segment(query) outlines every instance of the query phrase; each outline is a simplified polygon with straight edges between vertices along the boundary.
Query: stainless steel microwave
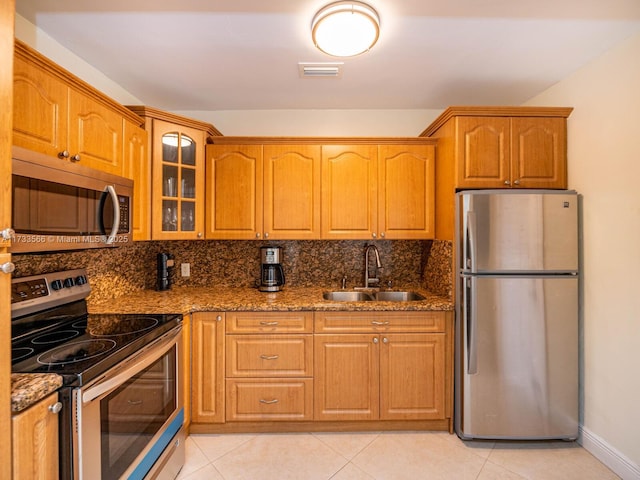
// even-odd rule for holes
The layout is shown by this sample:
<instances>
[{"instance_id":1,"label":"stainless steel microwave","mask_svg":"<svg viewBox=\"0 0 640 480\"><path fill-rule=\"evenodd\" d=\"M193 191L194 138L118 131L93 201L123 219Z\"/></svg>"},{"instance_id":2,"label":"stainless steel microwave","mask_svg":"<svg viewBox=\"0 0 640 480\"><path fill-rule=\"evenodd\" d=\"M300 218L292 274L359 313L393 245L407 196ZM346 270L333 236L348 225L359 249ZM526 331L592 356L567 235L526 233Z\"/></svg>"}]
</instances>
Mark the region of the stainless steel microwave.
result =
<instances>
[{"instance_id":1,"label":"stainless steel microwave","mask_svg":"<svg viewBox=\"0 0 640 480\"><path fill-rule=\"evenodd\" d=\"M10 251L16 253L110 247L125 245L132 241L133 180L99 171L67 160L55 158L18 147L12 147L12 235Z\"/></svg>"}]
</instances>

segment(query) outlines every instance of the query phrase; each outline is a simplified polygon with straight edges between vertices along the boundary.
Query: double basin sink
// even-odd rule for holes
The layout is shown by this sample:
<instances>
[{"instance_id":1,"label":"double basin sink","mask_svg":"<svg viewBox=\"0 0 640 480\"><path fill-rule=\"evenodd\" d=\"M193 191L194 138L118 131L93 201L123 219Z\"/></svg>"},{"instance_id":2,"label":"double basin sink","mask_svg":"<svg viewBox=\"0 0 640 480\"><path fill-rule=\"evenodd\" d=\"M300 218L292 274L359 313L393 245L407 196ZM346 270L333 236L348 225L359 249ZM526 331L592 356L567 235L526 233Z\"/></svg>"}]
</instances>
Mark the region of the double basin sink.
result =
<instances>
[{"instance_id":1,"label":"double basin sink","mask_svg":"<svg viewBox=\"0 0 640 480\"><path fill-rule=\"evenodd\" d=\"M324 300L349 302L366 301L380 301L403 302L426 300L424 296L412 291L381 291L375 292L353 291L332 291L330 292L324 292L323 295Z\"/></svg>"}]
</instances>

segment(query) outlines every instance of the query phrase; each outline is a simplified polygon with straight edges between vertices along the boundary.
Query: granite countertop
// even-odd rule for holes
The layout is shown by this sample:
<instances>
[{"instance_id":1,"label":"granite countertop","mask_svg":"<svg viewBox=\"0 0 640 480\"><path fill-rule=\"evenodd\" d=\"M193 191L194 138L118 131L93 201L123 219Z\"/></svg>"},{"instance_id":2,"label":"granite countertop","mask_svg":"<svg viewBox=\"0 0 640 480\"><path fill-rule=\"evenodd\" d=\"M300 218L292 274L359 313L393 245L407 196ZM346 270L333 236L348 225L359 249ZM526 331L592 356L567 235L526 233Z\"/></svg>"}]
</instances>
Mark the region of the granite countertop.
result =
<instances>
[{"instance_id":1,"label":"granite countertop","mask_svg":"<svg viewBox=\"0 0 640 480\"><path fill-rule=\"evenodd\" d=\"M419 287L409 287L401 289L415 291L424 296L426 300L406 302L382 302L378 301L358 302L339 302L323 300L322 294L328 288L287 287L280 292L272 293L261 292L254 288L205 287L178 287L166 291L142 290L97 304L89 303L89 312L94 313L178 313L187 314L198 311L300 311L304 310L343 311L453 311L453 302L449 298L433 294ZM40 400L59 388L62 384L62 378L54 374L12 374L12 412L19 412Z\"/></svg>"},{"instance_id":2,"label":"granite countertop","mask_svg":"<svg viewBox=\"0 0 640 480\"><path fill-rule=\"evenodd\" d=\"M340 302L324 300L321 295L328 288L310 287L285 287L282 291L273 293L261 292L254 288L206 287L176 287L166 291L142 290L100 303L89 303L89 313L179 313L186 314L198 311L300 311L304 310L335 311L451 311L454 307L453 301L447 297L433 294L419 287L409 287L395 290L413 290L424 296L426 300L405 302L364 301L360 302Z\"/></svg>"},{"instance_id":3,"label":"granite countertop","mask_svg":"<svg viewBox=\"0 0 640 480\"><path fill-rule=\"evenodd\" d=\"M11 407L12 413L17 413L36 403L55 391L62 386L62 377L55 374L23 374L15 373L11 375Z\"/></svg>"}]
</instances>

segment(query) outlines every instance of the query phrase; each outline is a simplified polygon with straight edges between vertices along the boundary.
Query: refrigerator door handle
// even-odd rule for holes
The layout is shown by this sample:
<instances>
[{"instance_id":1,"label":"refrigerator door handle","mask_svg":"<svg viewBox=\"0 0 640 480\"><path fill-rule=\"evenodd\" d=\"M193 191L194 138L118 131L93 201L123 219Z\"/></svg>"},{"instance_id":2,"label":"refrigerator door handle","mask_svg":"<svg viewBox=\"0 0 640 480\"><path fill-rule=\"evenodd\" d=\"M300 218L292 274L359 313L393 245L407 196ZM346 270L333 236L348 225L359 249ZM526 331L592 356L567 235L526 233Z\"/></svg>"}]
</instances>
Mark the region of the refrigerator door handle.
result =
<instances>
[{"instance_id":1,"label":"refrigerator door handle","mask_svg":"<svg viewBox=\"0 0 640 480\"><path fill-rule=\"evenodd\" d=\"M464 312L467 334L467 374L472 375L477 373L477 314L476 301L477 289L475 284L476 280L474 277L467 277L465 280L465 293Z\"/></svg>"},{"instance_id":2,"label":"refrigerator door handle","mask_svg":"<svg viewBox=\"0 0 640 480\"><path fill-rule=\"evenodd\" d=\"M476 252L476 217L475 212L469 211L467 214L467 222L466 247L465 264L463 268L470 271L472 273L477 273Z\"/></svg>"}]
</instances>

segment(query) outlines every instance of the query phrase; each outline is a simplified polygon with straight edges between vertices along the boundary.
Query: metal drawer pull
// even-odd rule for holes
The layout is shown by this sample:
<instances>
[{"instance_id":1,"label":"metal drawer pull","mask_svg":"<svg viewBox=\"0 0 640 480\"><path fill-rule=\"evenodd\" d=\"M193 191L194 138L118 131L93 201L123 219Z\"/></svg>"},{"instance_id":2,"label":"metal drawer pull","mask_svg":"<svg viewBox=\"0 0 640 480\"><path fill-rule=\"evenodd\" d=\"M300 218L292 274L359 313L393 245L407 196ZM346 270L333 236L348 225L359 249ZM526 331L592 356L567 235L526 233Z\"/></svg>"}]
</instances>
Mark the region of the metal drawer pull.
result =
<instances>
[{"instance_id":1,"label":"metal drawer pull","mask_svg":"<svg viewBox=\"0 0 640 480\"><path fill-rule=\"evenodd\" d=\"M275 360L279 358L279 355L269 355L261 354L260 357L261 359L266 360Z\"/></svg>"},{"instance_id":2,"label":"metal drawer pull","mask_svg":"<svg viewBox=\"0 0 640 480\"><path fill-rule=\"evenodd\" d=\"M136 401L132 400L128 400L128 404L131 405L140 405L144 402L141 400Z\"/></svg>"},{"instance_id":3,"label":"metal drawer pull","mask_svg":"<svg viewBox=\"0 0 640 480\"><path fill-rule=\"evenodd\" d=\"M389 321L385 321L379 322L381 321L377 321L373 320L375 321L371 321L372 325L389 325Z\"/></svg>"},{"instance_id":4,"label":"metal drawer pull","mask_svg":"<svg viewBox=\"0 0 640 480\"><path fill-rule=\"evenodd\" d=\"M48 407L49 411L50 411L54 414L57 414L62 410L63 406L61 402L56 402Z\"/></svg>"},{"instance_id":5,"label":"metal drawer pull","mask_svg":"<svg viewBox=\"0 0 640 480\"><path fill-rule=\"evenodd\" d=\"M265 404L275 404L279 402L279 400L278 399L274 399L270 400L260 399L259 402Z\"/></svg>"},{"instance_id":6,"label":"metal drawer pull","mask_svg":"<svg viewBox=\"0 0 640 480\"><path fill-rule=\"evenodd\" d=\"M276 326L280 323L277 321L260 321L260 325L267 326Z\"/></svg>"}]
</instances>

